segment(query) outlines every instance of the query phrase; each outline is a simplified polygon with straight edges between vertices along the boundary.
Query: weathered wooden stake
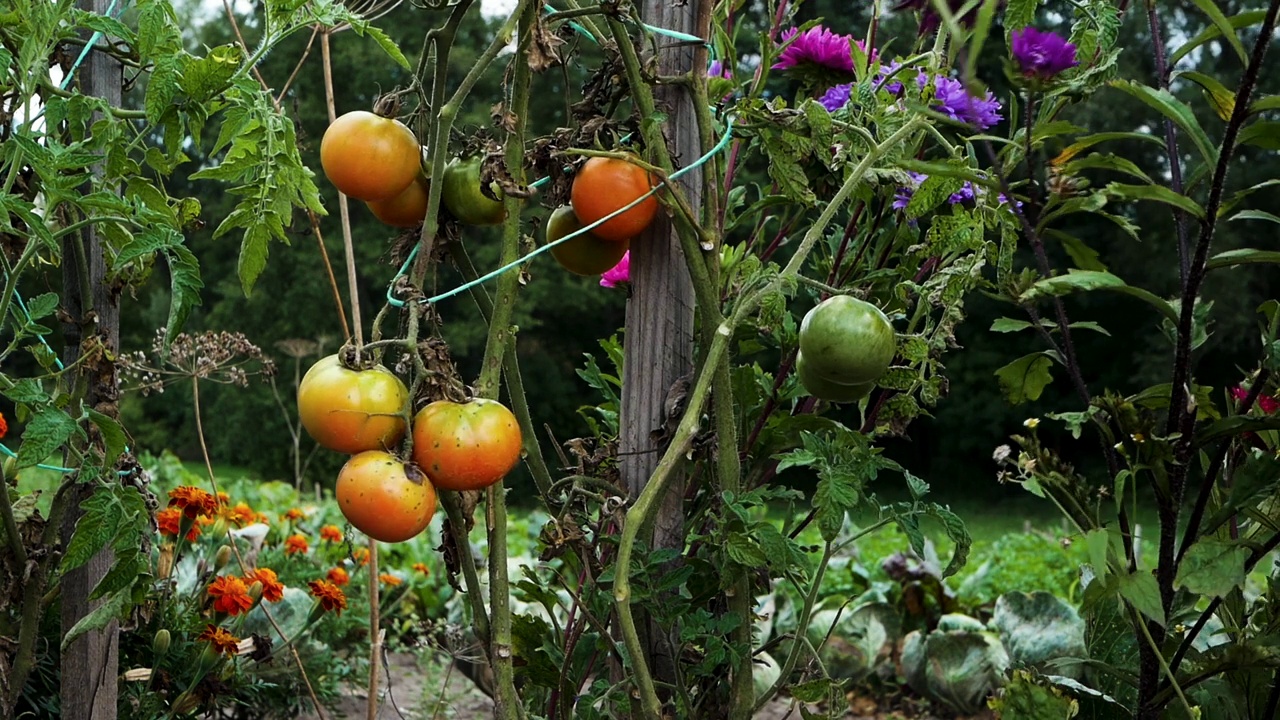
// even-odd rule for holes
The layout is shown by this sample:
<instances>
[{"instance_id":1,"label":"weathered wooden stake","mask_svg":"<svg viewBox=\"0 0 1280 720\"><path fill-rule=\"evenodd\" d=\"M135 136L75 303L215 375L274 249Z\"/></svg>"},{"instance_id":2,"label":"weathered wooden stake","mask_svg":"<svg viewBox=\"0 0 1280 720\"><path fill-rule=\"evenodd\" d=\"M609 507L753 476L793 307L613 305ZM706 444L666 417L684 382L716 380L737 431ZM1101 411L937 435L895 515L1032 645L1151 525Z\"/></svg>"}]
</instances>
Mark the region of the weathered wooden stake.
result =
<instances>
[{"instance_id":1,"label":"weathered wooden stake","mask_svg":"<svg viewBox=\"0 0 1280 720\"><path fill-rule=\"evenodd\" d=\"M668 219L660 214L650 228L631 243L631 293L626 312L625 354L620 427L621 473L631 497L636 497L649 480L663 448L651 434L666 420L665 399L675 383L693 370L693 291L679 242ZM683 85L662 85L654 88L655 103L668 114L664 130L677 165L693 162L701 153L692 96ZM676 477L656 514L651 547L682 549L684 480ZM645 23L696 35L698 1L681 3L670 0L644 0L641 10ZM656 68L661 75L677 75L691 71L699 48L660 37ZM649 663L658 682L674 682L675 650L656 626L648 624ZM696 211L701 205L702 171L693 170L678 181Z\"/></svg>"},{"instance_id":2,"label":"weathered wooden stake","mask_svg":"<svg viewBox=\"0 0 1280 720\"><path fill-rule=\"evenodd\" d=\"M114 359L119 353L120 292L106 281L106 266L98 232L91 226L78 235L70 235L63 242L63 306L70 321L64 324L64 362L69 367L79 359L84 341L96 335L106 353L97 353L74 373L74 382L86 386L85 404L112 418L118 417L118 385ZM105 628L82 635L71 644L61 657L61 717L65 720L113 720L117 717L118 625L114 621ZM114 555L105 549L83 566L64 575L60 580L61 620L63 634L101 602L89 602L88 595L112 565ZM122 103L122 65L106 53L90 52L77 75L83 93L102 98L115 107ZM62 528L63 544L68 543L80 514L79 505L91 492L91 486L77 485ZM110 0L80 0L81 9L105 15Z\"/></svg>"}]
</instances>

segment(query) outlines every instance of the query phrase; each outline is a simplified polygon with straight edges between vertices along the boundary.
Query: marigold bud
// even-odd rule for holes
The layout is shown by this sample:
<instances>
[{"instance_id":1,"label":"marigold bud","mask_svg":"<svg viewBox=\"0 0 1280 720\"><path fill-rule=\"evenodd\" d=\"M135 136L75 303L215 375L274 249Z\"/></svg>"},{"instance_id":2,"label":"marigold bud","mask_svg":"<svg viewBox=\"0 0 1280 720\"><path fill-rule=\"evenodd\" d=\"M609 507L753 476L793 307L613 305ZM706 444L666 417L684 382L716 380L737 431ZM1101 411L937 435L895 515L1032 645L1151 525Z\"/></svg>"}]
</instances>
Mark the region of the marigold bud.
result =
<instances>
[{"instance_id":1,"label":"marigold bud","mask_svg":"<svg viewBox=\"0 0 1280 720\"><path fill-rule=\"evenodd\" d=\"M167 629L160 629L155 634L153 638L152 649L157 659L162 657L167 654L171 643L171 632Z\"/></svg>"},{"instance_id":2,"label":"marigold bud","mask_svg":"<svg viewBox=\"0 0 1280 720\"><path fill-rule=\"evenodd\" d=\"M213 537L221 538L226 537L229 529L229 521L224 517L219 515L213 524L211 530Z\"/></svg>"},{"instance_id":3,"label":"marigold bud","mask_svg":"<svg viewBox=\"0 0 1280 720\"><path fill-rule=\"evenodd\" d=\"M231 559L232 551L231 547L227 545L223 545L218 550L215 557L214 566L215 572L227 566Z\"/></svg>"},{"instance_id":4,"label":"marigold bud","mask_svg":"<svg viewBox=\"0 0 1280 720\"><path fill-rule=\"evenodd\" d=\"M3 477L7 480L11 480L16 479L18 473L17 460L13 457L6 457L2 463Z\"/></svg>"},{"instance_id":5,"label":"marigold bud","mask_svg":"<svg viewBox=\"0 0 1280 720\"><path fill-rule=\"evenodd\" d=\"M264 587L263 583L260 581L254 581L249 587L248 592L249 596L256 602L260 601L263 593Z\"/></svg>"}]
</instances>

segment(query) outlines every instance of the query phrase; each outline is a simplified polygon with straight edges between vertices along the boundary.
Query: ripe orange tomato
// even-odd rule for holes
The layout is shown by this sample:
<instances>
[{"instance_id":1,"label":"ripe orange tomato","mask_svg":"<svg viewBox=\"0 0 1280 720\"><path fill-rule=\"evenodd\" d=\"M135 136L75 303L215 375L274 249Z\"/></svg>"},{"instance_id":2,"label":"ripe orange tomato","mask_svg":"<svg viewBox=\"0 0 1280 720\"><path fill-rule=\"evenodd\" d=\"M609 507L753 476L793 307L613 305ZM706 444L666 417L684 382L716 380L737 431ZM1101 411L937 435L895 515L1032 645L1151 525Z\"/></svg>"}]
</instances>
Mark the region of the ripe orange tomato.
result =
<instances>
[{"instance_id":1,"label":"ripe orange tomato","mask_svg":"<svg viewBox=\"0 0 1280 720\"><path fill-rule=\"evenodd\" d=\"M430 523L437 506L436 492L426 476L414 464L406 464L390 453L374 450L356 454L342 468L336 481L335 496L344 517L355 527L370 537L383 542L401 542L412 538L422 532Z\"/></svg>"},{"instance_id":2,"label":"ripe orange tomato","mask_svg":"<svg viewBox=\"0 0 1280 720\"><path fill-rule=\"evenodd\" d=\"M441 193L442 203L461 223L480 226L500 224L506 219L505 203L496 201L483 194L481 187L481 161L478 156L466 160L453 159L446 167L443 174ZM495 182L490 187L496 197L500 198L504 196Z\"/></svg>"},{"instance_id":3,"label":"ripe orange tomato","mask_svg":"<svg viewBox=\"0 0 1280 720\"><path fill-rule=\"evenodd\" d=\"M307 371L298 387L298 408L302 425L321 446L341 452L353 454L365 451L390 448L402 439L406 431L404 416L409 407L409 391L399 378L380 365L360 372L342 367L337 354L320 360Z\"/></svg>"},{"instance_id":4,"label":"ripe orange tomato","mask_svg":"<svg viewBox=\"0 0 1280 720\"><path fill-rule=\"evenodd\" d=\"M585 276L599 275L615 266L626 252L630 241L616 242L603 240L588 231L551 248L550 253L561 266L573 273ZM545 231L546 243L552 243L584 227L574 213L572 207L567 205L556 209L547 219Z\"/></svg>"},{"instance_id":5,"label":"ripe orange tomato","mask_svg":"<svg viewBox=\"0 0 1280 720\"><path fill-rule=\"evenodd\" d=\"M326 130L320 146L321 164L325 174L338 190L352 197L369 202L394 198L408 187L420 173L421 147L412 131L397 120L382 117L368 111L353 111L340 116Z\"/></svg>"},{"instance_id":6,"label":"ripe orange tomato","mask_svg":"<svg viewBox=\"0 0 1280 720\"><path fill-rule=\"evenodd\" d=\"M628 205L649 191L656 183L652 175L642 168L630 162L612 158L592 157L576 173L571 190L571 204L578 219L586 226ZM658 210L658 202L655 196L651 195L634 207L593 228L591 232L602 239L617 242L629 240L642 232L650 223Z\"/></svg>"},{"instance_id":7,"label":"ripe orange tomato","mask_svg":"<svg viewBox=\"0 0 1280 720\"><path fill-rule=\"evenodd\" d=\"M420 174L406 189L391 199L366 203L371 212L382 222L393 227L404 228L416 227L424 220L428 205L429 182Z\"/></svg>"},{"instance_id":8,"label":"ripe orange tomato","mask_svg":"<svg viewBox=\"0 0 1280 720\"><path fill-rule=\"evenodd\" d=\"M445 401L432 402L418 412L413 423L413 458L437 488L457 491L481 489L498 482L516 465L521 455L521 433L516 419L510 410L495 400L475 399L462 404Z\"/></svg>"}]
</instances>

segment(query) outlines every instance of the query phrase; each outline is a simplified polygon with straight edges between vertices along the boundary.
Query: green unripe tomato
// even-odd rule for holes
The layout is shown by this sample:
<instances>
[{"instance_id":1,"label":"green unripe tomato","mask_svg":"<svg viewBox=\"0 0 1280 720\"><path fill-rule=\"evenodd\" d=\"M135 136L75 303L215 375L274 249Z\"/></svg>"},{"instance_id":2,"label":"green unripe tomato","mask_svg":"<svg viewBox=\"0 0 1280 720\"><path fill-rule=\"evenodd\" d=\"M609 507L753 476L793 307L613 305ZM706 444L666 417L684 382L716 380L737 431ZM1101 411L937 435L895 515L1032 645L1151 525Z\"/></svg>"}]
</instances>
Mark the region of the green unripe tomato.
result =
<instances>
[{"instance_id":1,"label":"green unripe tomato","mask_svg":"<svg viewBox=\"0 0 1280 720\"><path fill-rule=\"evenodd\" d=\"M489 198L481 190L481 162L479 156L464 160L455 159L448 164L443 172L442 189L442 202L451 214L464 224L473 225L496 225L505 221L506 213L504 204ZM501 197L501 192L495 183L490 186L496 196Z\"/></svg>"},{"instance_id":2,"label":"green unripe tomato","mask_svg":"<svg viewBox=\"0 0 1280 720\"><path fill-rule=\"evenodd\" d=\"M585 276L599 275L615 267L629 248L629 241L616 242L604 240L587 231L553 247L549 252L561 266L575 274ZM549 217L545 229L546 242L551 243L580 230L583 226L574 213L570 205L558 207Z\"/></svg>"},{"instance_id":3,"label":"green unripe tomato","mask_svg":"<svg viewBox=\"0 0 1280 720\"><path fill-rule=\"evenodd\" d=\"M874 382L851 385L846 385L830 381L814 374L802 351L797 355L796 366L796 373L801 384L808 393L818 399L839 403L850 403L857 402L868 395L875 386Z\"/></svg>"},{"instance_id":4,"label":"green unripe tomato","mask_svg":"<svg viewBox=\"0 0 1280 720\"><path fill-rule=\"evenodd\" d=\"M896 334L888 318L874 305L847 295L840 295L828 299L813 308L803 318L799 334L799 346L805 357L808 369L813 376L842 385L855 385L874 382L887 370L896 353Z\"/></svg>"}]
</instances>

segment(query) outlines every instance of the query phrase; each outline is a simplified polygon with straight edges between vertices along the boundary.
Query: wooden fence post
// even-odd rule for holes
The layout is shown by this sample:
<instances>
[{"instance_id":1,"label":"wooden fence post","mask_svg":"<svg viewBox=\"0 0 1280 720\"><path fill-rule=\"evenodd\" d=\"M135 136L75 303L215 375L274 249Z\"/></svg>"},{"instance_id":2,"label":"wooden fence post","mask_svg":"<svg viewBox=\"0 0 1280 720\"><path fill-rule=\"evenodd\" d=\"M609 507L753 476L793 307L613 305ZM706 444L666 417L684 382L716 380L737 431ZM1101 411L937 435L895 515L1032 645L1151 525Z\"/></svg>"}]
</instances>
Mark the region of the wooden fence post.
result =
<instances>
[{"instance_id":1,"label":"wooden fence post","mask_svg":"<svg viewBox=\"0 0 1280 720\"><path fill-rule=\"evenodd\" d=\"M651 434L663 424L666 414L664 405L669 389L693 370L693 290L680 245L670 222L661 213L647 231L632 241L630 266L632 293L627 305L620 429L621 474L631 497L637 497L649 479L664 448ZM683 85L667 84L654 87L655 102L668 116L663 130L677 166L695 161L701 154L693 96ZM655 516L651 547L683 549L683 514L684 478L674 479ZM643 0L640 17L650 25L696 35L699 5L709 0L697 0L682 3L669 0ZM657 72L665 76L689 73L697 57L706 57L697 46L658 36ZM675 682L675 648L654 624L647 625L649 664L658 682ZM702 171L697 168L677 180L696 213L701 206Z\"/></svg>"},{"instance_id":2,"label":"wooden fence post","mask_svg":"<svg viewBox=\"0 0 1280 720\"><path fill-rule=\"evenodd\" d=\"M107 353L97 353L76 370L73 382L86 384L85 404L113 418L118 417L118 383L114 360L119 350L120 294L106 282L106 266L99 235L91 225L79 234L70 235L63 241L63 306L68 320L64 325L64 363L69 367L79 359L84 339L96 336ZM118 682L118 625L114 621L103 629L83 634L68 647L61 657L61 707L63 720L114 720L117 716ZM108 548L94 556L86 564L62 576L60 583L62 633L66 631L103 601L89 602L88 595L112 565L113 555ZM78 82L83 93L103 99L114 107L122 104L122 65L106 53L90 52L78 72ZM93 492L90 486L78 485L73 492L72 503L65 514L62 536L65 547L81 514L79 504ZM109 0L80 0L81 9L106 15ZM81 283L80 268L87 270L87 282ZM81 288L89 290L89 297L84 297ZM78 258L83 254L83 266Z\"/></svg>"}]
</instances>

